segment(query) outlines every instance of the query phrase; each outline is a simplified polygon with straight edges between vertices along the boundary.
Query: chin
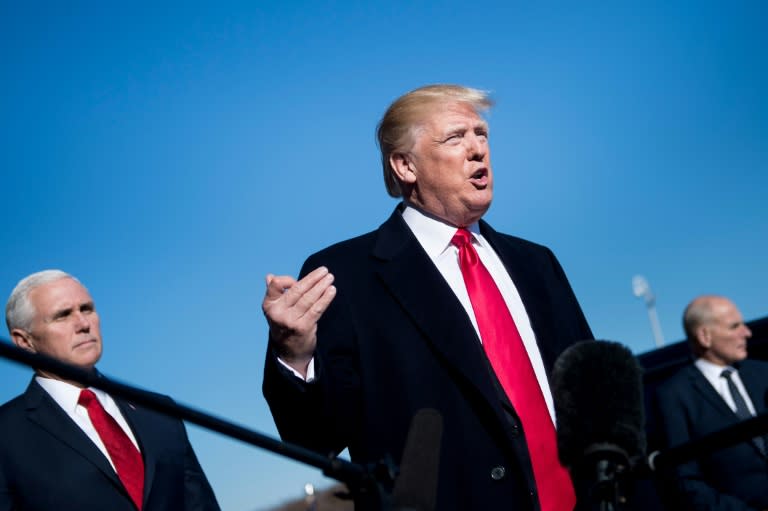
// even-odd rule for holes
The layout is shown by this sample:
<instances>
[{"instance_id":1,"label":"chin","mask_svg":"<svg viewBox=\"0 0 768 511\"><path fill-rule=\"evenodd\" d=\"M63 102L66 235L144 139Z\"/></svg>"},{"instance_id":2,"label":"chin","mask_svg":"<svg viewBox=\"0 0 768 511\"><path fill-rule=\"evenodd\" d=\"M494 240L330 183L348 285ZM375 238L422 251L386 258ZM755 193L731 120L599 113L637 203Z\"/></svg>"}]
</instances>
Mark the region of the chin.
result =
<instances>
[{"instance_id":1,"label":"chin","mask_svg":"<svg viewBox=\"0 0 768 511\"><path fill-rule=\"evenodd\" d=\"M83 357L82 359L78 361L77 365L81 368L85 370L91 370L97 364L101 357L101 350L99 350L98 353L94 353L93 355L87 357Z\"/></svg>"},{"instance_id":2,"label":"chin","mask_svg":"<svg viewBox=\"0 0 768 511\"><path fill-rule=\"evenodd\" d=\"M489 199L488 201L480 202L475 205L472 210L472 214L478 219L482 217L488 210L490 208L491 202Z\"/></svg>"},{"instance_id":3,"label":"chin","mask_svg":"<svg viewBox=\"0 0 768 511\"><path fill-rule=\"evenodd\" d=\"M744 354L740 354L733 359L732 363L740 362L748 358L748 354L746 353L742 353Z\"/></svg>"}]
</instances>

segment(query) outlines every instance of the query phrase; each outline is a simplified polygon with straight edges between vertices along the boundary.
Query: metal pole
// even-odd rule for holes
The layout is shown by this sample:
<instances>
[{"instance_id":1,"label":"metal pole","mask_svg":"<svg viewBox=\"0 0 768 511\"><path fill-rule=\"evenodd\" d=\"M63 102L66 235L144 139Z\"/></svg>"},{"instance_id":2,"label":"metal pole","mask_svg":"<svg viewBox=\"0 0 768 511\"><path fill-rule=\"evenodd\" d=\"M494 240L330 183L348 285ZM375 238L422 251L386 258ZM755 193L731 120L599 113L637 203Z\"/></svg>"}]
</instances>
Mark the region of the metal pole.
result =
<instances>
[{"instance_id":1,"label":"metal pole","mask_svg":"<svg viewBox=\"0 0 768 511\"><path fill-rule=\"evenodd\" d=\"M637 297L643 299L646 306L655 342L657 348L664 346L665 342L656 310L655 303L656 299L646 278L641 275L635 275L632 280L633 294Z\"/></svg>"},{"instance_id":2,"label":"metal pole","mask_svg":"<svg viewBox=\"0 0 768 511\"><path fill-rule=\"evenodd\" d=\"M653 305L648 306L648 313L655 341L656 347L658 348L663 347L665 343L662 332L656 309L655 304L651 304Z\"/></svg>"}]
</instances>

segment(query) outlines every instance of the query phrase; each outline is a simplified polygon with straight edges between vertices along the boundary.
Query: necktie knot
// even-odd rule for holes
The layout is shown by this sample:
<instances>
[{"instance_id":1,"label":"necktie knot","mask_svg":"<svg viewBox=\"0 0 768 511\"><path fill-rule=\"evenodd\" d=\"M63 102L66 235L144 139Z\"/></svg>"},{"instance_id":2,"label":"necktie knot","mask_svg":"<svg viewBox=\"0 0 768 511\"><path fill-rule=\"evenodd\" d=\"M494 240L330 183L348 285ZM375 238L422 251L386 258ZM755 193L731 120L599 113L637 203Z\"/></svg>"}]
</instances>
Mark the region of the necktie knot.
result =
<instances>
[{"instance_id":1,"label":"necktie knot","mask_svg":"<svg viewBox=\"0 0 768 511\"><path fill-rule=\"evenodd\" d=\"M450 242L457 247L461 248L471 243L471 234L467 229L463 228L459 228L456 232Z\"/></svg>"},{"instance_id":2,"label":"necktie knot","mask_svg":"<svg viewBox=\"0 0 768 511\"><path fill-rule=\"evenodd\" d=\"M87 389L83 389L80 394L78 401L78 405L79 404L87 409L89 409L94 403L99 404L98 400L95 395L92 391Z\"/></svg>"},{"instance_id":3,"label":"necktie knot","mask_svg":"<svg viewBox=\"0 0 768 511\"><path fill-rule=\"evenodd\" d=\"M725 378L726 380L730 380L733 373L733 370L729 368L725 368L721 373L721 377Z\"/></svg>"}]
</instances>

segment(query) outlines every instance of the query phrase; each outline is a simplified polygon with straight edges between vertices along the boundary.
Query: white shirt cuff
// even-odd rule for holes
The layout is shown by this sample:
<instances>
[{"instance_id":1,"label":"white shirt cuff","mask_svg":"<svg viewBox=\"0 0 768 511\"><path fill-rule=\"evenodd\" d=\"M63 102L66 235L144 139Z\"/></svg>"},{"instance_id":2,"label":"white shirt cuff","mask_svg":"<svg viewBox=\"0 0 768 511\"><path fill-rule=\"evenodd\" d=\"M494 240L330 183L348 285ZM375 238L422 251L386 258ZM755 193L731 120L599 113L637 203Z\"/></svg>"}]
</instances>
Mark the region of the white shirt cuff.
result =
<instances>
[{"instance_id":1,"label":"white shirt cuff","mask_svg":"<svg viewBox=\"0 0 768 511\"><path fill-rule=\"evenodd\" d=\"M312 382L315 378L314 362L314 358L311 359L308 365L306 378L300 374L300 373L290 366L280 358L278 356L277 361L293 373L297 377L302 380L308 383Z\"/></svg>"}]
</instances>

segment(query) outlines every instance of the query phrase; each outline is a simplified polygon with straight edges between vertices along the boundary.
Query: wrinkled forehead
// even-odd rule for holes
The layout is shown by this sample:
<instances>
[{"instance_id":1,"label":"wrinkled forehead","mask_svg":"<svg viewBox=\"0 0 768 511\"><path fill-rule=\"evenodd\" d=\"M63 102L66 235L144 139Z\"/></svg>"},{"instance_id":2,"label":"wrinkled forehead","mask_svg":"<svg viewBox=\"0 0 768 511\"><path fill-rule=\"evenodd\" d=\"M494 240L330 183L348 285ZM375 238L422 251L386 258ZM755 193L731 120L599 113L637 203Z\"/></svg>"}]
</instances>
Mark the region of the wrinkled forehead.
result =
<instances>
[{"instance_id":1,"label":"wrinkled forehead","mask_svg":"<svg viewBox=\"0 0 768 511\"><path fill-rule=\"evenodd\" d=\"M35 287L29 291L28 297L30 302L34 307L38 313L44 313L50 310L73 305L76 303L84 303L92 301L90 294L86 288L76 280L68 277L64 277Z\"/></svg>"}]
</instances>

